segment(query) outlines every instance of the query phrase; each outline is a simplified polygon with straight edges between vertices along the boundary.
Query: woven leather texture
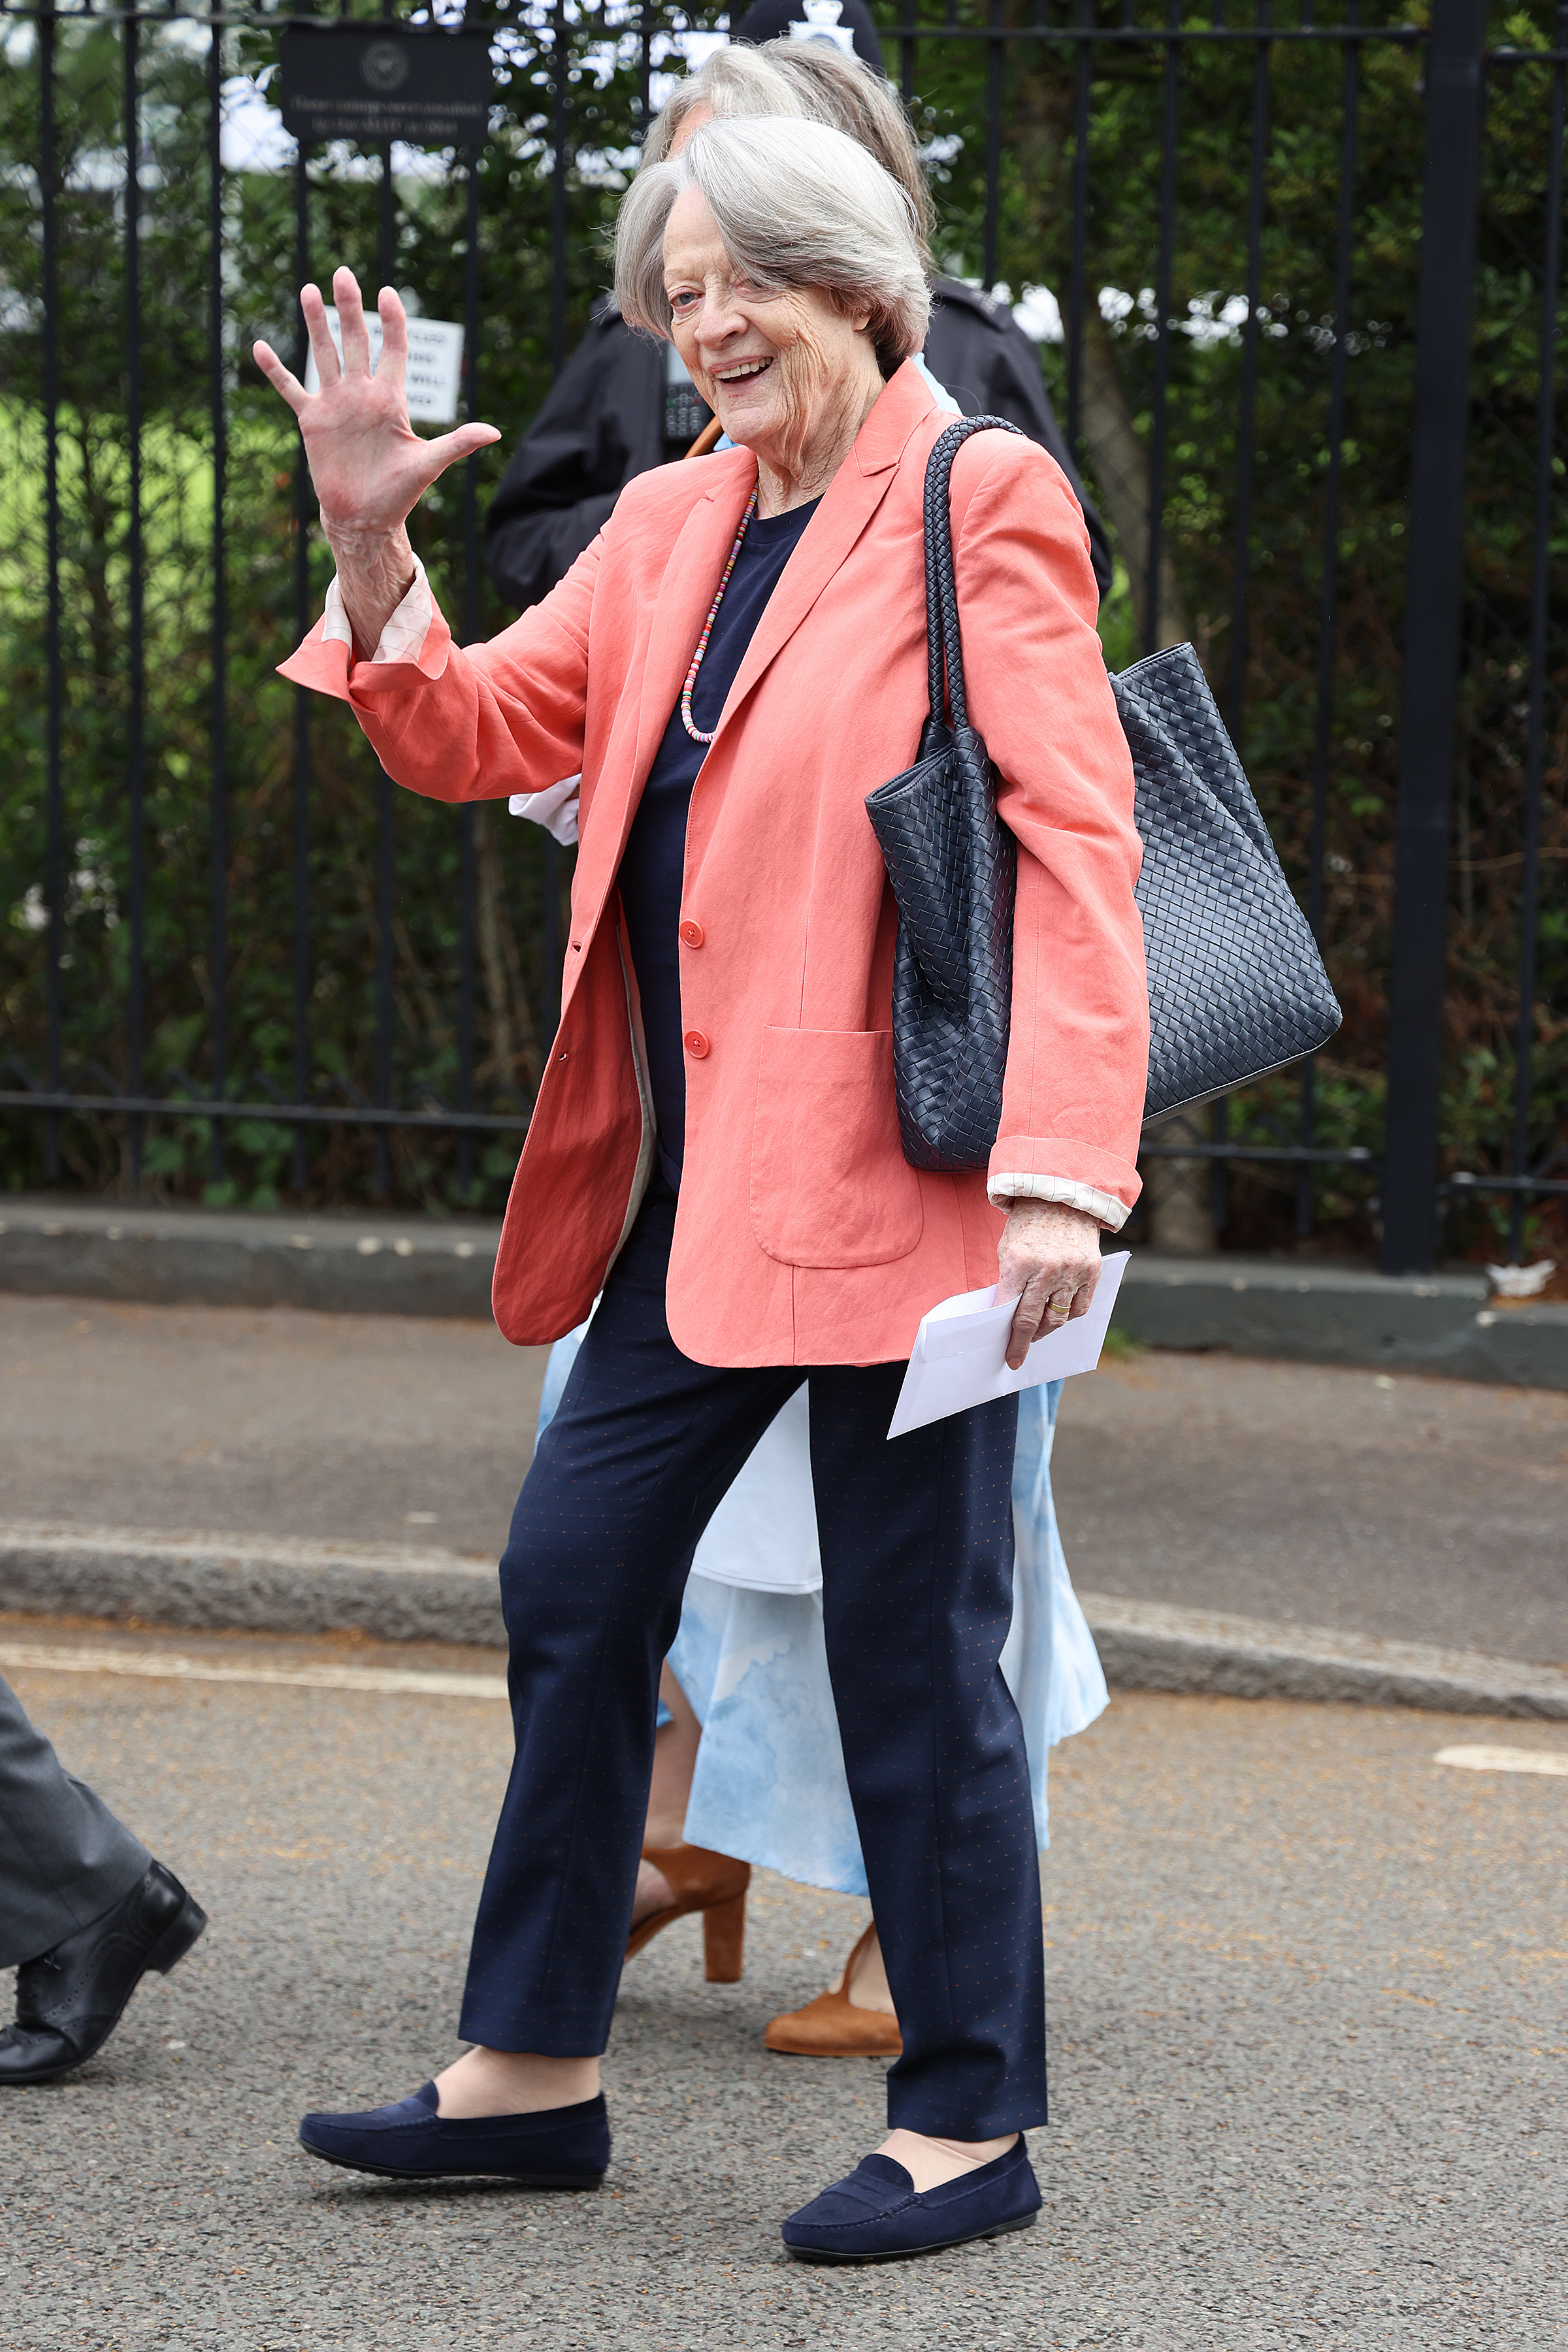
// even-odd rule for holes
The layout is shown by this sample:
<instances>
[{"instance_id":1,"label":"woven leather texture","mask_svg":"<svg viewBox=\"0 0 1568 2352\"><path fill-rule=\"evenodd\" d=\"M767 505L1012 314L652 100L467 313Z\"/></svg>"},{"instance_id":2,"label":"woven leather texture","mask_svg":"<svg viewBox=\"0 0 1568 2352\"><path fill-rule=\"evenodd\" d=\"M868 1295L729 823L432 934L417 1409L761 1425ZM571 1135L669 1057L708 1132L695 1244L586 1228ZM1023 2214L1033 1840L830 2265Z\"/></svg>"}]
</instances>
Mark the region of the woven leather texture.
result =
<instances>
[{"instance_id":1,"label":"woven leather texture","mask_svg":"<svg viewBox=\"0 0 1568 2352\"><path fill-rule=\"evenodd\" d=\"M1146 1120L1203 1103L1316 1051L1336 1032L1342 1017L1309 925L1290 889L1192 646L1184 644L1152 655L1110 680L1134 761L1134 818L1143 843L1143 864L1135 894L1144 926L1152 1030Z\"/></svg>"},{"instance_id":2,"label":"woven leather texture","mask_svg":"<svg viewBox=\"0 0 1568 2352\"><path fill-rule=\"evenodd\" d=\"M882 850L899 912L892 998L895 1088L903 1151L912 1166L935 1171L984 1170L998 1131L1010 1028L1016 844L997 816L994 778L984 742L968 724L951 537L950 476L956 451L972 433L989 428L1017 431L1004 419L959 419L939 437L928 461L924 501L930 705L916 764L870 794L865 803Z\"/></svg>"},{"instance_id":3,"label":"woven leather texture","mask_svg":"<svg viewBox=\"0 0 1568 2352\"><path fill-rule=\"evenodd\" d=\"M1342 1017L1305 917L1295 900L1192 646L1155 653L1110 680L1134 769L1134 817L1144 848L1136 897L1143 924L1152 1028L1145 1121L1201 1104L1312 1053L1335 1033ZM915 765L867 797L899 911L892 1000L895 1083L903 1152L918 1169L984 1171L999 1130L1010 1024L1016 844L996 815L995 777L982 740L968 724L951 538L950 475L958 446L976 430L1018 430L1000 418L961 419L942 434L928 462L924 502L930 706Z\"/></svg>"}]
</instances>

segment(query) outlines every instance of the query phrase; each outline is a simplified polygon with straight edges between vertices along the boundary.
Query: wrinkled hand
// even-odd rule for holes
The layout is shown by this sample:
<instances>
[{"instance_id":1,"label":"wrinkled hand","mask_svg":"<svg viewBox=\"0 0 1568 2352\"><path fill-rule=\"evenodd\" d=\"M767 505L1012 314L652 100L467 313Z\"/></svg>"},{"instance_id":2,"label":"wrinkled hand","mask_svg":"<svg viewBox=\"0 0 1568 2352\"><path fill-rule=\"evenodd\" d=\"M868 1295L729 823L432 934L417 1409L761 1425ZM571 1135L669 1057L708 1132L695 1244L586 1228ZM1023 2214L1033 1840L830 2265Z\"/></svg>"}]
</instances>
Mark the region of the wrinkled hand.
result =
<instances>
[{"instance_id":1,"label":"wrinkled hand","mask_svg":"<svg viewBox=\"0 0 1568 2352\"><path fill-rule=\"evenodd\" d=\"M374 375L370 373L369 341L360 289L352 271L342 267L334 273L331 289L342 334L343 358L340 366L321 291L312 284L302 289L300 300L321 389L311 396L264 341L252 346L256 363L298 417L324 528L335 547L341 538L366 550L395 536L419 499L448 466L501 437L495 427L473 422L426 442L415 433L409 418L405 388L408 344L406 313L395 289L383 287L376 301L383 329L383 346Z\"/></svg>"},{"instance_id":2,"label":"wrinkled hand","mask_svg":"<svg viewBox=\"0 0 1568 2352\"><path fill-rule=\"evenodd\" d=\"M1088 1312L1100 1273L1100 1226L1088 1213L1054 1202L1021 1199L1013 1204L998 1245L998 1299L1016 1295L1018 1301L1009 1336L1005 1360L1012 1370L1021 1368L1033 1340L1044 1330L1050 1331Z\"/></svg>"}]
</instances>

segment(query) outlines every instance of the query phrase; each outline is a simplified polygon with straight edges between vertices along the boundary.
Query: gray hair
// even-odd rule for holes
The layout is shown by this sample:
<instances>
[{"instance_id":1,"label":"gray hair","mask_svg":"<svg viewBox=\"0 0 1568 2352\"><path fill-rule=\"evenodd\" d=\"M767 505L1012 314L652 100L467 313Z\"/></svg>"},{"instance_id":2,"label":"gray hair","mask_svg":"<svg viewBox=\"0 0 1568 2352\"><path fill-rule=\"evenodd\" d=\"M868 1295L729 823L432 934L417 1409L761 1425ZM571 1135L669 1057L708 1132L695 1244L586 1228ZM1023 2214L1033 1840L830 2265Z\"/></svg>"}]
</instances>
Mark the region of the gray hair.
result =
<instances>
[{"instance_id":1,"label":"gray hair","mask_svg":"<svg viewBox=\"0 0 1568 2352\"><path fill-rule=\"evenodd\" d=\"M648 128L642 145L640 170L666 161L681 127L693 112L702 108L717 118L816 116L817 110L805 103L789 79L773 66L769 50L779 43L765 49L742 45L717 49L697 72L679 81Z\"/></svg>"},{"instance_id":2,"label":"gray hair","mask_svg":"<svg viewBox=\"0 0 1568 2352\"><path fill-rule=\"evenodd\" d=\"M910 198L920 232L921 260L929 269L936 216L920 152L904 108L887 81L862 59L821 41L800 41L782 36L757 47L733 45L713 52L698 72L679 81L648 129L643 145L640 169L666 161L684 123L700 109L725 120L748 117L801 117L842 131L864 147Z\"/></svg>"},{"instance_id":3,"label":"gray hair","mask_svg":"<svg viewBox=\"0 0 1568 2352\"><path fill-rule=\"evenodd\" d=\"M771 41L753 54L787 84L796 103L787 110L769 106L768 112L795 111L844 131L866 149L909 196L920 230L922 261L931 268L931 243L938 223L921 153L903 105L888 81L862 58L820 41L783 37ZM714 108L715 112L740 112L740 107Z\"/></svg>"},{"instance_id":4,"label":"gray hair","mask_svg":"<svg viewBox=\"0 0 1568 2352\"><path fill-rule=\"evenodd\" d=\"M758 117L705 123L677 158L641 169L619 208L616 246L616 299L626 323L668 340L671 315L664 287L663 236L675 200L687 186L696 185L711 212L729 255L760 288L773 290L817 288L844 310L863 310L884 376L924 344L931 301L910 197L851 137L824 124L803 120Z\"/></svg>"}]
</instances>

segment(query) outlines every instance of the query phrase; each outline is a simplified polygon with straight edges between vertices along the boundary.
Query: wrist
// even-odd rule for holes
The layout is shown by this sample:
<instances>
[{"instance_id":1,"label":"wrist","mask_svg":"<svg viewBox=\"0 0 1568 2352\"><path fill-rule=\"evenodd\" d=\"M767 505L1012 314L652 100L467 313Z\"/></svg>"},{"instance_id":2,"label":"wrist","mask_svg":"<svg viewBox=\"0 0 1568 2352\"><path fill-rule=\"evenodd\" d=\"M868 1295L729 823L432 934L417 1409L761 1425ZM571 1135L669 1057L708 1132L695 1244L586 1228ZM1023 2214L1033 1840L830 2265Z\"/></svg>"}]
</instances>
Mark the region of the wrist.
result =
<instances>
[{"instance_id":1,"label":"wrist","mask_svg":"<svg viewBox=\"0 0 1568 2352\"><path fill-rule=\"evenodd\" d=\"M1057 1212L1083 1221L1099 1234L1118 1232L1130 1212L1117 1197L1084 1183L1063 1179L1008 1179L1027 1187L1016 1192L994 1184L987 1193L992 1206L1009 1217L1022 1211Z\"/></svg>"},{"instance_id":2,"label":"wrist","mask_svg":"<svg viewBox=\"0 0 1568 2352\"><path fill-rule=\"evenodd\" d=\"M1070 1202L1042 1199L1027 1195L1006 1197L993 1204L1001 1208L1009 1219L1016 1218L1022 1223L1064 1223L1069 1230L1080 1225L1098 1234L1103 1229L1101 1220L1091 1212Z\"/></svg>"},{"instance_id":3,"label":"wrist","mask_svg":"<svg viewBox=\"0 0 1568 2352\"><path fill-rule=\"evenodd\" d=\"M355 526L336 527L323 518L323 527L336 562L337 592L351 626L355 658L372 656L388 623L416 581L417 568L406 530L401 524L395 532L370 533Z\"/></svg>"},{"instance_id":4,"label":"wrist","mask_svg":"<svg viewBox=\"0 0 1568 2352\"><path fill-rule=\"evenodd\" d=\"M405 586L414 577L413 551L405 524L401 523L390 530L384 527L368 527L354 519L334 520L322 509L321 516L323 531L341 571L346 569L368 575L402 576Z\"/></svg>"}]
</instances>

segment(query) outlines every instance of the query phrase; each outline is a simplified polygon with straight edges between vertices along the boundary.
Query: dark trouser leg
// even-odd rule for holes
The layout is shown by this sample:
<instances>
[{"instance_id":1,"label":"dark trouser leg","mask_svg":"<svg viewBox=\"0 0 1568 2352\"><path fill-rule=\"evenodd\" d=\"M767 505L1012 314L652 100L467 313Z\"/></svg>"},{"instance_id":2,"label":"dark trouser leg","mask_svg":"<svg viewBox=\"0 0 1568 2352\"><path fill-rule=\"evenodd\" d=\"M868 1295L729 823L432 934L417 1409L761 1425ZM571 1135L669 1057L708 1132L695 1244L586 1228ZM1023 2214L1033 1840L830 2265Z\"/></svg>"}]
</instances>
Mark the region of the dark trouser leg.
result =
<instances>
[{"instance_id":1,"label":"dark trouser leg","mask_svg":"<svg viewBox=\"0 0 1568 2352\"><path fill-rule=\"evenodd\" d=\"M153 1858L89 1788L66 1772L48 1740L31 1725L16 1694L0 1679L0 1968L17 1966L37 1958L113 1907L143 1876Z\"/></svg>"},{"instance_id":2,"label":"dark trouser leg","mask_svg":"<svg viewBox=\"0 0 1568 2352\"><path fill-rule=\"evenodd\" d=\"M659 1666L675 1636L690 1559L709 1517L779 1406L806 1375L799 1370L717 1370L687 1360L669 1339L664 1301L674 1197L655 1189L616 1266L520 1497L501 1571L517 1750L478 1914L459 2031L486 2047L563 2056L598 2055L606 2044L629 1924L651 1769Z\"/></svg>"},{"instance_id":3,"label":"dark trouser leg","mask_svg":"<svg viewBox=\"0 0 1568 2352\"><path fill-rule=\"evenodd\" d=\"M1011 1620L1013 1550L1011 1485L1016 1400L997 1401L888 1444L886 1438L903 1366L811 1371L812 1460L823 1556L825 1629L839 1725L873 1906L904 2044L889 2077L889 2123L932 2135L980 2140L1046 2120L1046 2074L1042 1928L1030 1787L1022 1727L997 1664Z\"/></svg>"}]
</instances>

